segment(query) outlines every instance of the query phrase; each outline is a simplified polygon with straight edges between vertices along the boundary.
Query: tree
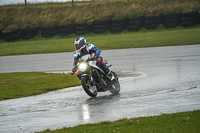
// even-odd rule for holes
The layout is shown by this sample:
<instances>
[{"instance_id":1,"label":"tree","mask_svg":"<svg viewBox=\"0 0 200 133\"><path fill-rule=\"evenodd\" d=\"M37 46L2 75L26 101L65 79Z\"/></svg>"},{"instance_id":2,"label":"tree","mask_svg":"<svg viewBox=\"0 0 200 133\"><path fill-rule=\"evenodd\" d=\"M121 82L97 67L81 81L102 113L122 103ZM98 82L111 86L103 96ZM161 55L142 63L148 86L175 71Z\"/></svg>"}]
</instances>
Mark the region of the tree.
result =
<instances>
[{"instance_id":1,"label":"tree","mask_svg":"<svg viewBox=\"0 0 200 133\"><path fill-rule=\"evenodd\" d=\"M74 0L72 0L72 6L74 6Z\"/></svg>"},{"instance_id":2,"label":"tree","mask_svg":"<svg viewBox=\"0 0 200 133\"><path fill-rule=\"evenodd\" d=\"M25 0L25 7L27 7L27 1Z\"/></svg>"}]
</instances>

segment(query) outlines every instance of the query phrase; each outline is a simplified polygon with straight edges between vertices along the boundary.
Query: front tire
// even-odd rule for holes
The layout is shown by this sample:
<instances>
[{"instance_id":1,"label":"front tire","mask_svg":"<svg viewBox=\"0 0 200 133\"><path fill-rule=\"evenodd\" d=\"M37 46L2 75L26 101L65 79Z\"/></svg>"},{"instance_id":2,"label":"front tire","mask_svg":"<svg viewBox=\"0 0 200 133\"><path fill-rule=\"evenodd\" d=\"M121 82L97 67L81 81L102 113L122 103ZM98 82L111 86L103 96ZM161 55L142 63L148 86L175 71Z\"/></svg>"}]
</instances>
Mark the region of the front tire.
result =
<instances>
[{"instance_id":1,"label":"front tire","mask_svg":"<svg viewBox=\"0 0 200 133\"><path fill-rule=\"evenodd\" d=\"M93 85L90 81L90 80L88 76L85 76L81 78L81 83L84 90L90 97L96 97L98 92L97 93L97 89L96 85Z\"/></svg>"}]
</instances>

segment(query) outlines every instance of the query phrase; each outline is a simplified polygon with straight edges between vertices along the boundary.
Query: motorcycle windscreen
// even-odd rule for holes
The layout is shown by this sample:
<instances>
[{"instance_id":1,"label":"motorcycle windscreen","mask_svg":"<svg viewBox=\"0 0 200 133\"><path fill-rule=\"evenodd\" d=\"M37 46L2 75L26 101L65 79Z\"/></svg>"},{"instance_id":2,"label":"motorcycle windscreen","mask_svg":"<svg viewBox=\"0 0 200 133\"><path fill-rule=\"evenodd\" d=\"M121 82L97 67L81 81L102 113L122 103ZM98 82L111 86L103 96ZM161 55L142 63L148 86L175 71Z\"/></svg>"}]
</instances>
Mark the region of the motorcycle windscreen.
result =
<instances>
[{"instance_id":1,"label":"motorcycle windscreen","mask_svg":"<svg viewBox=\"0 0 200 133\"><path fill-rule=\"evenodd\" d=\"M90 59L92 56L89 54L87 54L81 57L81 59L85 61L88 59Z\"/></svg>"}]
</instances>

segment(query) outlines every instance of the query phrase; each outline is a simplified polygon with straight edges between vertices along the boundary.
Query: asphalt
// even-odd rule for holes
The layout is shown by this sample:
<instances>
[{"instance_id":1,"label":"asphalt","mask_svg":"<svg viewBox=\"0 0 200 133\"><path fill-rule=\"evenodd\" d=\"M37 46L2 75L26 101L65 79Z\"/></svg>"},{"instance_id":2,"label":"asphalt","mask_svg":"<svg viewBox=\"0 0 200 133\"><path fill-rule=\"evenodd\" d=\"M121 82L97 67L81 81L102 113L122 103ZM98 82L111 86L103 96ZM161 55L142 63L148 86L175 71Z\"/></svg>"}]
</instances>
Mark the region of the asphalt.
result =
<instances>
[{"instance_id":1,"label":"asphalt","mask_svg":"<svg viewBox=\"0 0 200 133\"><path fill-rule=\"evenodd\" d=\"M151 48L122 49L116 50L108 50L102 51L102 56L112 65L111 69L117 72L120 77L121 92L117 95L111 95L109 92L99 93L97 98L91 98L83 91L81 86L59 90L45 94L36 96L0 101L0 133L26 133L48 129L54 129L73 126L81 124L91 123L95 123L103 121L112 121L124 118L132 118L158 115L166 113L172 113L185 111L200 110L200 45L189 45L187 46L159 47ZM14 56L0 57L0 72L23 72L34 71L67 73L72 69L73 53L42 54L38 55Z\"/></svg>"}]
</instances>

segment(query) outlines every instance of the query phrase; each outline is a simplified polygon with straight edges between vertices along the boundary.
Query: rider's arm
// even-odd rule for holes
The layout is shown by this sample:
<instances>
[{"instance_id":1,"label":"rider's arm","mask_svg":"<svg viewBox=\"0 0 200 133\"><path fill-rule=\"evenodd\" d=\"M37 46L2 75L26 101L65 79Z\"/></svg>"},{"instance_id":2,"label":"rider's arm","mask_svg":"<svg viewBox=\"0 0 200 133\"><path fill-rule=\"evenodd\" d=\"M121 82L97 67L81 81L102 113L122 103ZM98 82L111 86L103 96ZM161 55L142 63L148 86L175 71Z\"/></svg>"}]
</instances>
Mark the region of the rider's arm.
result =
<instances>
[{"instance_id":1,"label":"rider's arm","mask_svg":"<svg viewBox=\"0 0 200 133\"><path fill-rule=\"evenodd\" d=\"M79 56L76 50L74 53L74 63L73 64L74 68L75 68L77 64L79 59Z\"/></svg>"},{"instance_id":2,"label":"rider's arm","mask_svg":"<svg viewBox=\"0 0 200 133\"><path fill-rule=\"evenodd\" d=\"M97 48L92 44L86 44L89 46L89 50L94 52L95 54L95 55L99 56L101 54L101 50L100 50Z\"/></svg>"}]
</instances>

